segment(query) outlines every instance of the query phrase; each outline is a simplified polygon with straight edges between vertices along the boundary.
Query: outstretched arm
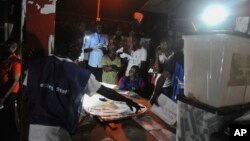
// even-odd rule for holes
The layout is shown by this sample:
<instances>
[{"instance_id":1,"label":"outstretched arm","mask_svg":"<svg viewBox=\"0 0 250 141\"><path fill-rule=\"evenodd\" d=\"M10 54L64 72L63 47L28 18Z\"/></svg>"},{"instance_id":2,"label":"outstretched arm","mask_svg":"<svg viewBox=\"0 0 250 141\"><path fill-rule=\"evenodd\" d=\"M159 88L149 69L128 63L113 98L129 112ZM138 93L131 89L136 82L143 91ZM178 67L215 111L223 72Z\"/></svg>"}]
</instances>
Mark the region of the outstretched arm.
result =
<instances>
[{"instance_id":1,"label":"outstretched arm","mask_svg":"<svg viewBox=\"0 0 250 141\"><path fill-rule=\"evenodd\" d=\"M125 97L119 94L115 91L112 89L108 89L110 88L105 87L102 85L98 90L97 92L102 95L112 100L126 102L126 103L130 108L132 111L134 106L135 109L136 107L136 114L142 107L141 106L134 102L132 100Z\"/></svg>"},{"instance_id":2,"label":"outstretched arm","mask_svg":"<svg viewBox=\"0 0 250 141\"><path fill-rule=\"evenodd\" d=\"M156 84L154 92L151 98L150 97L150 102L152 105L155 104L158 106L159 106L159 103L158 105L157 100L160 94L161 89L164 84L166 79L170 74L166 71L164 71L157 81Z\"/></svg>"},{"instance_id":3,"label":"outstretched arm","mask_svg":"<svg viewBox=\"0 0 250 141\"><path fill-rule=\"evenodd\" d=\"M15 86L18 82L21 74L15 74L12 81L10 86L8 90L0 100L0 105L3 105L6 99L11 93L13 90Z\"/></svg>"},{"instance_id":4,"label":"outstretched arm","mask_svg":"<svg viewBox=\"0 0 250 141\"><path fill-rule=\"evenodd\" d=\"M91 74L87 84L86 87L85 92L89 94L90 95L92 95L97 92L98 93L102 95L107 98L108 98L112 100L126 102L126 103L130 108L132 111L134 106L136 108L136 112L137 112L142 108L144 108L140 106L136 103L132 101L132 100L125 97L119 94L115 91L112 89L106 87L102 85L97 81L93 75L94 74Z\"/></svg>"}]
</instances>

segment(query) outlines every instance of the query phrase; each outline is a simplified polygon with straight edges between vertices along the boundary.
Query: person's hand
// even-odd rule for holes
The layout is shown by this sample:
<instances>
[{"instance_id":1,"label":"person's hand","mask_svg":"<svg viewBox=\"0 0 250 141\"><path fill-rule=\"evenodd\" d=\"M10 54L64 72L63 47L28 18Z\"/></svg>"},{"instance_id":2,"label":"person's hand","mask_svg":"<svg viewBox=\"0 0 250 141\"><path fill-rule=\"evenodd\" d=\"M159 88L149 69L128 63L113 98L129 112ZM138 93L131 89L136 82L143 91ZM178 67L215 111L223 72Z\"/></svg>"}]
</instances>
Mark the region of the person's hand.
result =
<instances>
[{"instance_id":1,"label":"person's hand","mask_svg":"<svg viewBox=\"0 0 250 141\"><path fill-rule=\"evenodd\" d=\"M107 48L105 47L100 47L102 48L98 48L103 51L107 51Z\"/></svg>"},{"instance_id":2,"label":"person's hand","mask_svg":"<svg viewBox=\"0 0 250 141\"><path fill-rule=\"evenodd\" d=\"M159 104L157 100L157 97L153 97L155 98L150 99L150 104L153 105L154 104L159 107Z\"/></svg>"},{"instance_id":3,"label":"person's hand","mask_svg":"<svg viewBox=\"0 0 250 141\"><path fill-rule=\"evenodd\" d=\"M129 100L126 101L126 103L128 106L129 108L130 106L130 110L133 111L133 107L135 107L136 111L137 114L139 110L142 110L140 109L145 107L141 106L138 104L129 99Z\"/></svg>"},{"instance_id":4,"label":"person's hand","mask_svg":"<svg viewBox=\"0 0 250 141\"><path fill-rule=\"evenodd\" d=\"M103 70L104 72L108 72L112 71L112 66L103 66Z\"/></svg>"},{"instance_id":5,"label":"person's hand","mask_svg":"<svg viewBox=\"0 0 250 141\"><path fill-rule=\"evenodd\" d=\"M88 48L84 49L84 52L87 52L85 53L93 51L93 48Z\"/></svg>"},{"instance_id":6,"label":"person's hand","mask_svg":"<svg viewBox=\"0 0 250 141\"><path fill-rule=\"evenodd\" d=\"M119 53L123 53L124 50L122 46L121 48L120 48L116 51L117 55Z\"/></svg>"},{"instance_id":7,"label":"person's hand","mask_svg":"<svg viewBox=\"0 0 250 141\"><path fill-rule=\"evenodd\" d=\"M101 43L97 44L97 45L93 47L94 49L101 48L103 47L103 43Z\"/></svg>"},{"instance_id":8,"label":"person's hand","mask_svg":"<svg viewBox=\"0 0 250 141\"><path fill-rule=\"evenodd\" d=\"M78 65L80 61L77 59L73 62Z\"/></svg>"},{"instance_id":9,"label":"person's hand","mask_svg":"<svg viewBox=\"0 0 250 141\"><path fill-rule=\"evenodd\" d=\"M126 58L131 59L131 56L126 53L123 53L121 54L120 55L121 58Z\"/></svg>"},{"instance_id":10,"label":"person's hand","mask_svg":"<svg viewBox=\"0 0 250 141\"><path fill-rule=\"evenodd\" d=\"M115 65L109 65L111 66L111 70L114 71L120 69Z\"/></svg>"}]
</instances>

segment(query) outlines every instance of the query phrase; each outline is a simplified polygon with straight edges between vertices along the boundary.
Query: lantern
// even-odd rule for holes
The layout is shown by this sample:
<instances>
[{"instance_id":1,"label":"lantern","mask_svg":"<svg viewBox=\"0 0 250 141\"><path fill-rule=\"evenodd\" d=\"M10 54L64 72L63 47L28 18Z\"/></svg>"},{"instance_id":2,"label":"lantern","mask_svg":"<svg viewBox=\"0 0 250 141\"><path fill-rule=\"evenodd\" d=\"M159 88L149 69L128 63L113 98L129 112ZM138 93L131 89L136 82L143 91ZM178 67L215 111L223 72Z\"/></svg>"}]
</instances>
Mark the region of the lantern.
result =
<instances>
[{"instance_id":1,"label":"lantern","mask_svg":"<svg viewBox=\"0 0 250 141\"><path fill-rule=\"evenodd\" d=\"M139 12L135 12L134 15L134 19L138 21L140 23L144 17L144 15L143 14Z\"/></svg>"}]
</instances>

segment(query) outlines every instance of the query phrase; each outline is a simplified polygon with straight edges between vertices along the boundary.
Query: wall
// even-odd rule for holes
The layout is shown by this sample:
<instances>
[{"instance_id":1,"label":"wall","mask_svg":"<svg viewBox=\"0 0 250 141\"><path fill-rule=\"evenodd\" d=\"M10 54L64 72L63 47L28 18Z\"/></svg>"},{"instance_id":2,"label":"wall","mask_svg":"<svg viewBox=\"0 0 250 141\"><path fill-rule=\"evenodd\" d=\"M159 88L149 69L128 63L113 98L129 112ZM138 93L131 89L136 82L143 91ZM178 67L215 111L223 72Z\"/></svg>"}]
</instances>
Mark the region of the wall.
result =
<instances>
[{"instance_id":1,"label":"wall","mask_svg":"<svg viewBox=\"0 0 250 141\"><path fill-rule=\"evenodd\" d=\"M50 50L48 45L49 43L50 37L53 37L55 28L55 14L56 0L27 0L27 7L25 23L25 28L26 28L24 37L25 41L25 47L28 48L41 48L43 49L45 54L48 55Z\"/></svg>"}]
</instances>

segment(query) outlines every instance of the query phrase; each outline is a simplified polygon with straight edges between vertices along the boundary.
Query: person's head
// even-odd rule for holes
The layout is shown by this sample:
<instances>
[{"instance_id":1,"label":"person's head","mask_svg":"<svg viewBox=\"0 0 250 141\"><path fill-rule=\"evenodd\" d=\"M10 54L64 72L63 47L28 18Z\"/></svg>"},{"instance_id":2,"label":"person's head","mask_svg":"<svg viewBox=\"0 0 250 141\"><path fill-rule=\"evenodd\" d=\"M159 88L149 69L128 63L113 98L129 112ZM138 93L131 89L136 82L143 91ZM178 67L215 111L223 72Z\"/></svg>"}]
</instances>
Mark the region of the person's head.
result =
<instances>
[{"instance_id":1,"label":"person's head","mask_svg":"<svg viewBox=\"0 0 250 141\"><path fill-rule=\"evenodd\" d=\"M18 46L18 42L12 39L11 39L7 41L6 42L4 46L4 50L7 52L12 53L16 51Z\"/></svg>"},{"instance_id":2,"label":"person's head","mask_svg":"<svg viewBox=\"0 0 250 141\"><path fill-rule=\"evenodd\" d=\"M86 27L85 23L81 22L80 24L79 22L79 28L80 32L85 32L86 28Z\"/></svg>"},{"instance_id":3,"label":"person's head","mask_svg":"<svg viewBox=\"0 0 250 141\"><path fill-rule=\"evenodd\" d=\"M99 22L97 25L96 23L96 28L95 28L97 33L102 33L102 26Z\"/></svg>"},{"instance_id":4,"label":"person's head","mask_svg":"<svg viewBox=\"0 0 250 141\"><path fill-rule=\"evenodd\" d=\"M112 43L111 43L108 48L108 55L111 59L115 59L116 55L116 52L117 48L116 44Z\"/></svg>"},{"instance_id":5,"label":"person's head","mask_svg":"<svg viewBox=\"0 0 250 141\"><path fill-rule=\"evenodd\" d=\"M162 40L160 43L159 47L163 49L168 47L168 42L166 40Z\"/></svg>"},{"instance_id":6,"label":"person's head","mask_svg":"<svg viewBox=\"0 0 250 141\"><path fill-rule=\"evenodd\" d=\"M122 31L120 27L118 26L115 33L117 36L121 36L122 35Z\"/></svg>"},{"instance_id":7,"label":"person's head","mask_svg":"<svg viewBox=\"0 0 250 141\"><path fill-rule=\"evenodd\" d=\"M10 39L8 40L4 43L3 48L1 55L1 58L4 59L8 58L9 56L17 50L18 46L18 42L17 41L13 39Z\"/></svg>"},{"instance_id":8,"label":"person's head","mask_svg":"<svg viewBox=\"0 0 250 141\"><path fill-rule=\"evenodd\" d=\"M4 56L8 56L16 51L19 45L18 41L17 41L13 39L11 39L7 40L4 44L3 49Z\"/></svg>"},{"instance_id":9,"label":"person's head","mask_svg":"<svg viewBox=\"0 0 250 141\"><path fill-rule=\"evenodd\" d=\"M162 40L159 47L163 50L162 51L166 53L170 53L172 50L172 44L170 40Z\"/></svg>"},{"instance_id":10,"label":"person's head","mask_svg":"<svg viewBox=\"0 0 250 141\"><path fill-rule=\"evenodd\" d=\"M120 41L118 44L118 48L125 47L125 42L124 41Z\"/></svg>"},{"instance_id":11,"label":"person's head","mask_svg":"<svg viewBox=\"0 0 250 141\"><path fill-rule=\"evenodd\" d=\"M64 57L69 58L74 61L79 57L81 52L78 48L79 48L79 46L75 46L77 39L75 38L64 38L63 43L59 43L63 41L61 41L56 42L55 47L55 55L58 55ZM64 34L66 34L65 32Z\"/></svg>"},{"instance_id":12,"label":"person's head","mask_svg":"<svg viewBox=\"0 0 250 141\"><path fill-rule=\"evenodd\" d=\"M134 49L139 48L140 38L139 36L133 36L132 39L132 48Z\"/></svg>"},{"instance_id":13,"label":"person's head","mask_svg":"<svg viewBox=\"0 0 250 141\"><path fill-rule=\"evenodd\" d=\"M131 77L135 78L139 77L140 68L139 67L134 65L134 66L131 67L129 71L129 76L131 79Z\"/></svg>"}]
</instances>

